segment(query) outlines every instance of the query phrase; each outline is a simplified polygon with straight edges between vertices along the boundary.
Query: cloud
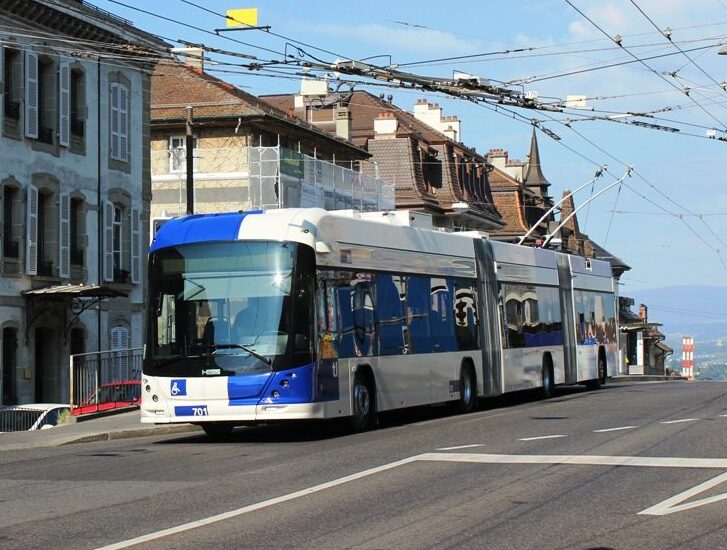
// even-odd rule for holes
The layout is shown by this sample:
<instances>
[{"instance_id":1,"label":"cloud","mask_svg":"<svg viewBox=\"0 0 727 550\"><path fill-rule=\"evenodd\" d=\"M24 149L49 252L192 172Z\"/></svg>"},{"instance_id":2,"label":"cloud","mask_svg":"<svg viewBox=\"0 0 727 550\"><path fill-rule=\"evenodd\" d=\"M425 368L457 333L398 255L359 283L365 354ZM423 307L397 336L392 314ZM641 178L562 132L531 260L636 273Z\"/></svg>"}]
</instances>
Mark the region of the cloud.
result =
<instances>
[{"instance_id":1,"label":"cloud","mask_svg":"<svg viewBox=\"0 0 727 550\"><path fill-rule=\"evenodd\" d=\"M311 28L316 34L337 38L345 39L346 48L352 51L357 51L361 46L370 49L374 46L377 54L396 52L400 54L416 54L414 58L400 61L415 61L430 57L443 57L476 53L483 47L480 42L471 38L465 39L459 38L451 33L435 30L418 28L394 27L375 24L350 25L345 24L317 24Z\"/></svg>"}]
</instances>

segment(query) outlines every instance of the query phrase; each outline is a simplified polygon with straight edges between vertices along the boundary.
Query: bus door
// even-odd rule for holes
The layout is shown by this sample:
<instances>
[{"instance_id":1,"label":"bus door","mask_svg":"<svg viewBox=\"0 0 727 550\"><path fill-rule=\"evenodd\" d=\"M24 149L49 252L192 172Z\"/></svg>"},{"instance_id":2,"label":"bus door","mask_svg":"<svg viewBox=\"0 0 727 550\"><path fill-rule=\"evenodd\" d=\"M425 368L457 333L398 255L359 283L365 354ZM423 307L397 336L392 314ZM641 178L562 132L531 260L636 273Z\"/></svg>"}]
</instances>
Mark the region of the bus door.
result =
<instances>
[{"instance_id":1,"label":"bus door","mask_svg":"<svg viewBox=\"0 0 727 550\"><path fill-rule=\"evenodd\" d=\"M480 339L483 367L484 398L502 394L502 362L500 322L500 312L498 304L498 284L494 267L494 256L491 243L483 239L478 239L475 243L475 250L478 281L478 307L480 323Z\"/></svg>"},{"instance_id":2,"label":"bus door","mask_svg":"<svg viewBox=\"0 0 727 550\"><path fill-rule=\"evenodd\" d=\"M576 345L575 328L575 321L573 305L573 283L568 256L564 254L558 253L557 258L562 325L564 353L565 384L574 384L578 383L577 376Z\"/></svg>"}]
</instances>

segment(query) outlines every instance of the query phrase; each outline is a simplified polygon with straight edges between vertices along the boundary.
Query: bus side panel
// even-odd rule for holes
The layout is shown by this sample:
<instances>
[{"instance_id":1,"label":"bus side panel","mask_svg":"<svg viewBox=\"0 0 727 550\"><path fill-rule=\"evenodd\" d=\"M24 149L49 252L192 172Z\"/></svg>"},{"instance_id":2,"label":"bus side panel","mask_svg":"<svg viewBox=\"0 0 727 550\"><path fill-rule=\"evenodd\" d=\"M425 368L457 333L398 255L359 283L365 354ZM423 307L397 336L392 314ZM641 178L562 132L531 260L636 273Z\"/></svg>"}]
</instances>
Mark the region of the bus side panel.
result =
<instances>
[{"instance_id":1,"label":"bus side panel","mask_svg":"<svg viewBox=\"0 0 727 550\"><path fill-rule=\"evenodd\" d=\"M504 364L504 383L506 392L537 388L542 386L542 371L543 357L545 353L550 353L553 360L554 370L554 383L563 383L562 355L563 351L561 346L551 346L549 347L517 348L503 350Z\"/></svg>"},{"instance_id":2,"label":"bus side panel","mask_svg":"<svg viewBox=\"0 0 727 550\"><path fill-rule=\"evenodd\" d=\"M412 354L410 355L397 355L381 356L377 358L368 358L367 363L371 365L374 373L377 392L377 410L383 411L412 406L427 404L431 402L431 387L429 363L432 356L427 356L423 354Z\"/></svg>"}]
</instances>

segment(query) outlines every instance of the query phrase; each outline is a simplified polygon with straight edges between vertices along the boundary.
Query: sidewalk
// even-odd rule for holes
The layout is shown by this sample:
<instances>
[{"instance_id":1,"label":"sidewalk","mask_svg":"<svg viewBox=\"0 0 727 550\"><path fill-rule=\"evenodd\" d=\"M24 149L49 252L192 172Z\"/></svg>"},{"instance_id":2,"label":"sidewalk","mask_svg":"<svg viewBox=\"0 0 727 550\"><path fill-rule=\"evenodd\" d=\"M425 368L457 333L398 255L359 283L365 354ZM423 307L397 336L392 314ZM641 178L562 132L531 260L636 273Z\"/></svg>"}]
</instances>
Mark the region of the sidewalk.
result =
<instances>
[{"instance_id":1,"label":"sidewalk","mask_svg":"<svg viewBox=\"0 0 727 550\"><path fill-rule=\"evenodd\" d=\"M6 451L45 447L53 447L67 444L122 439L156 435L202 432L200 427L189 424L175 424L159 425L141 424L138 409L130 411L98 417L91 419L78 420L67 424L44 430L0 433L0 452Z\"/></svg>"}]
</instances>

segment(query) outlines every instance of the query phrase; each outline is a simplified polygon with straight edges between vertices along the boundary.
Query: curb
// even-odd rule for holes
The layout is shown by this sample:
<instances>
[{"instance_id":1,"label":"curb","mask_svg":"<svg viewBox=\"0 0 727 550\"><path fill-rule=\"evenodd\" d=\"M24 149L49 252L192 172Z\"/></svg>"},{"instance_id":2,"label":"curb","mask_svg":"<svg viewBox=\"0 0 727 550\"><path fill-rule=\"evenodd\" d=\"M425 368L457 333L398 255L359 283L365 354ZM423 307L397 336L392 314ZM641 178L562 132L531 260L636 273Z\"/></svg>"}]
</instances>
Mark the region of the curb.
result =
<instances>
[{"instance_id":1,"label":"curb","mask_svg":"<svg viewBox=\"0 0 727 550\"><path fill-rule=\"evenodd\" d=\"M9 443L4 445L0 444L0 452L55 447L75 444L136 438L157 435L192 433L204 433L200 427L190 424L147 427L101 431L93 433L72 435L36 441Z\"/></svg>"},{"instance_id":2,"label":"curb","mask_svg":"<svg viewBox=\"0 0 727 550\"><path fill-rule=\"evenodd\" d=\"M73 444L126 439L149 436L199 432L202 433L202 427L188 424L152 427L133 429L125 429L84 435L80 435L76 438L58 443L51 443L47 446L60 446Z\"/></svg>"}]
</instances>

